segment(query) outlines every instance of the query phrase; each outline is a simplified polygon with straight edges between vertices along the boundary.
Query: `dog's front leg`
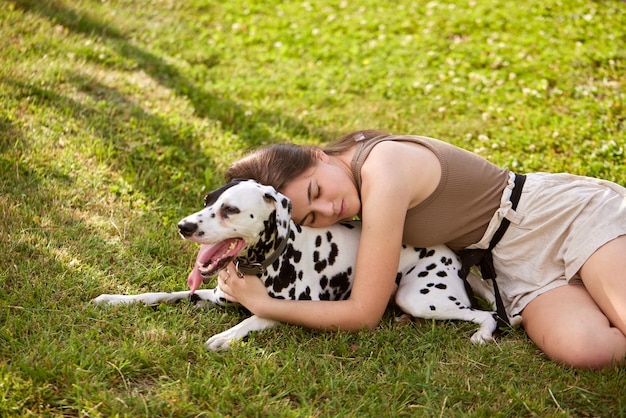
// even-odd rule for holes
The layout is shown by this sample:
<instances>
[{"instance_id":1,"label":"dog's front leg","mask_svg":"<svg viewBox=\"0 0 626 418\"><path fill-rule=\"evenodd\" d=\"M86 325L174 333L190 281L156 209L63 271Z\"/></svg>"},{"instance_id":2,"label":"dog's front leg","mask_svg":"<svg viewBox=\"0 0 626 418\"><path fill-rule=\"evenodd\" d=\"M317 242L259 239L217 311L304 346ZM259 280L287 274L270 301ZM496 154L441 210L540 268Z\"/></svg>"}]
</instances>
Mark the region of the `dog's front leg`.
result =
<instances>
[{"instance_id":1,"label":"dog's front leg","mask_svg":"<svg viewBox=\"0 0 626 418\"><path fill-rule=\"evenodd\" d=\"M200 307L204 307L210 304L216 304L221 306L225 305L226 300L223 293L217 288L213 289L208 289L198 290L190 296L190 291L145 293L134 295L103 294L91 300L91 302L98 305L114 305L140 303L150 306L157 305L162 303L173 304L183 301L189 301Z\"/></svg>"},{"instance_id":2,"label":"dog's front leg","mask_svg":"<svg viewBox=\"0 0 626 418\"><path fill-rule=\"evenodd\" d=\"M103 294L91 300L91 302L98 305L114 305L125 304L142 303L148 305L156 305L162 303L168 303L172 304L189 298L189 291L182 291L178 292L163 292L145 293L133 295Z\"/></svg>"},{"instance_id":3,"label":"dog's front leg","mask_svg":"<svg viewBox=\"0 0 626 418\"><path fill-rule=\"evenodd\" d=\"M261 331L275 326L279 324L277 321L266 319L253 315L231 328L221 333L214 335L208 339L205 345L207 349L212 351L227 350L230 346L231 342L240 340L253 331Z\"/></svg>"}]
</instances>

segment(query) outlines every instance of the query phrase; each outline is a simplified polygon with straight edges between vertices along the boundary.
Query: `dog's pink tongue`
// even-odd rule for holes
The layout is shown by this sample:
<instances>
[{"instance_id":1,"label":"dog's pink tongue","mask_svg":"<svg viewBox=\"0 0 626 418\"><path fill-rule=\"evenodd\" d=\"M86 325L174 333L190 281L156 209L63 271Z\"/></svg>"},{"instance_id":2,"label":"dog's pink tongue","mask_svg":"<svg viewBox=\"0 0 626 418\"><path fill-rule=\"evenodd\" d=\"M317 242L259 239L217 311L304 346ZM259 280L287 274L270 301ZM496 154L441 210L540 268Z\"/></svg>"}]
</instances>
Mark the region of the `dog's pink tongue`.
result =
<instances>
[{"instance_id":1,"label":"dog's pink tongue","mask_svg":"<svg viewBox=\"0 0 626 418\"><path fill-rule=\"evenodd\" d=\"M210 245L201 245L196 261L188 277L188 285L190 289L190 293L192 294L198 289L202 282L203 278L200 273L199 267L203 264L206 258L206 253L210 251L211 247Z\"/></svg>"},{"instance_id":2,"label":"dog's pink tongue","mask_svg":"<svg viewBox=\"0 0 626 418\"><path fill-rule=\"evenodd\" d=\"M190 289L190 293L193 294L199 287L202 282L202 277L197 266L195 264L194 266L188 277L188 285Z\"/></svg>"}]
</instances>

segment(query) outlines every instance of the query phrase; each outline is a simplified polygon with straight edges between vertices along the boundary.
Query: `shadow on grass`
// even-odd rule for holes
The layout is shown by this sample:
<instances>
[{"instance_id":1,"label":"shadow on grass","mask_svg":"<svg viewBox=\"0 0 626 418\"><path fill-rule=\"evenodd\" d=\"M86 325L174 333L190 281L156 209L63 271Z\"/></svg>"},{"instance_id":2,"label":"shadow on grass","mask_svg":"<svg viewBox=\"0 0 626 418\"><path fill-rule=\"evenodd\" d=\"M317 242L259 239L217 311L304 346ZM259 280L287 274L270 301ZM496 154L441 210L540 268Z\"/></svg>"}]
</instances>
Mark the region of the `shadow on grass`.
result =
<instances>
[{"instance_id":1,"label":"shadow on grass","mask_svg":"<svg viewBox=\"0 0 626 418\"><path fill-rule=\"evenodd\" d=\"M213 162L205 158L198 159L202 152L188 129L180 130L161 118L147 113L118 92L93 80L78 74L68 74L68 79L77 86L79 91L92 96L95 100L95 104L88 105L32 82L26 82L14 79L0 79L0 85L7 91L11 92L12 98L20 102L27 100L41 112L48 112L52 115L48 121L51 135L44 140L51 141L66 134L83 136L83 152L89 157L94 157L122 175L123 179L148 196L161 197L166 190L175 192L185 186L172 181L172 170L182 167L190 171L188 181L195 182L204 169L215 169ZM3 147L9 147L11 142L18 143L22 147L29 147L24 139L9 139L18 137L17 130L13 128L12 132L3 132ZM169 149L167 159L163 162L163 151ZM106 97L106 106L100 106L103 97ZM78 129L79 133L71 132Z\"/></svg>"},{"instance_id":2,"label":"shadow on grass","mask_svg":"<svg viewBox=\"0 0 626 418\"><path fill-rule=\"evenodd\" d=\"M225 129L235 133L251 148L263 143L273 141L271 133L265 126L279 126L292 136L303 135L311 137L328 138L328 134L321 130L313 132L306 126L296 119L271 112L255 111L255 120L251 121L245 114L245 109L233 100L216 97L182 75L176 68L150 52L131 44L123 33L91 16L71 9L65 5L55 1L27 0L13 0L13 4L26 12L35 13L71 31L89 36L96 34L108 43L120 56L130 60L162 85L174 91L179 95L187 97L194 107L197 116L219 121ZM200 63L209 66L217 65L219 58L213 57Z\"/></svg>"},{"instance_id":3,"label":"shadow on grass","mask_svg":"<svg viewBox=\"0 0 626 418\"><path fill-rule=\"evenodd\" d=\"M40 301L40 306L55 305L59 298L68 297L69 289L63 288L64 277L75 274L81 276L79 267L73 270L69 267L70 259L74 258L93 273L98 272L103 276L115 264L123 262L107 243L106 237L100 235L97 229L75 215L69 202L64 202L64 196L72 186L72 181L68 176L49 165L39 169L20 163L9 155L0 155L0 168L3 173L0 185L0 237L3 244L0 253L0 287L2 299L10 305L20 305L25 301ZM67 264L58 260L65 255L69 257ZM83 287L86 283L73 282L76 287ZM82 292L75 292L75 297L81 298ZM83 280L89 280L90 274L85 274ZM21 141L20 137L12 137L16 141Z\"/></svg>"},{"instance_id":4,"label":"shadow on grass","mask_svg":"<svg viewBox=\"0 0 626 418\"><path fill-rule=\"evenodd\" d=\"M108 208L107 201L92 196L109 196L110 180L104 179L93 187L105 189L98 191L81 190L76 178L65 164L80 164L80 160L71 161L60 160L41 151L31 154L28 149L39 145L31 143L27 133L8 117L1 117L0 125L0 240L3 244L0 253L0 290L9 304L20 305L25 301L40 300L43 306L53 306L67 299L74 299L64 305L73 305L77 300L85 302L95 295L85 293L101 286L105 280L142 286L172 277L179 277L182 284L186 275L184 261L171 259L181 255L182 241L178 242L174 225L166 225L168 233L164 234L159 216L150 217L157 226L143 231L142 226L129 224L123 235L117 230L113 220L102 219L120 211L119 218L126 212ZM27 101L50 117L38 129L58 129L58 124L69 130L78 128L107 138L115 138L115 132L124 128L124 122L103 119L98 109L84 105L49 89L14 79L0 78L0 89L17 102ZM146 153L124 148L120 142L110 155L119 159L120 171L135 170L127 164L140 163L145 167L159 165L151 154L146 162ZM169 128L161 119L147 115L140 109L124 101L130 113L148 122L154 132L168 132ZM166 171L154 171L159 175L138 183L146 187L146 193L162 194L158 188L159 176L166 180ZM53 141L59 138L54 134L43 140L54 142L47 147L48 152L62 146ZM190 140L183 148L191 155L194 151ZM129 273L129 277L118 277L120 271ZM192 197L194 201L201 202L201 196ZM125 100L121 95L114 100ZM182 160L190 155L182 154Z\"/></svg>"},{"instance_id":5,"label":"shadow on grass","mask_svg":"<svg viewBox=\"0 0 626 418\"><path fill-rule=\"evenodd\" d=\"M162 201L160 210L176 212L178 216L188 208L201 206L201 196L184 192L189 189L218 186L206 183L206 172L215 172L218 166L201 150L195 129L190 123L169 121L162 117L147 112L119 91L77 71L70 71L58 77L75 88L71 95L63 93L53 84L43 84L37 79L25 79L18 75L0 78L3 93L27 113L36 108L46 120L36 122L35 127L48 131L31 137L28 122L20 126L6 116L0 120L0 167L4 170L0 177L2 234L11 244L4 249L0 261L7 275L4 292L13 295L27 285L24 277L36 278L38 274L65 276L76 274L88 288L90 277L106 277L117 263L151 263L155 254L174 257L176 250L146 248L146 238L128 238L124 250L107 245L106 231L78 217L84 203L75 178L68 176L68 167L58 167L71 161L55 161L52 156L45 155L25 162L34 141L47 141L52 150L65 134L81 140L80 153L108 165L132 190L120 190L124 185L109 184L115 179L104 179L93 187L109 188L116 193L132 193L135 189L147 198ZM197 117L220 121L222 129L236 134L248 148L275 141L271 132L274 127L288 135L327 139L325 132L314 132L297 120L274 112L258 111L253 119L246 116L244 108L235 101L215 96L183 75L179 70L156 55L132 44L124 33L92 15L73 10L71 5L52 0L10 0L14 8L40 17L86 38L97 37L123 59L132 63L133 71L143 71L162 86L189 100ZM86 270L78 273L70 266L72 255L79 258L77 264ZM163 232L157 223L154 233L163 241ZM217 56L201 65L219 65ZM74 92L88 96L94 100L74 98ZM76 202L64 201L66 195L74 195ZM208 177L210 182L221 181L221 177ZM64 282L56 279L50 279L51 285ZM114 65L97 61L98 66ZM135 278L139 283L150 278ZM14 274L20 280L9 279Z\"/></svg>"}]
</instances>

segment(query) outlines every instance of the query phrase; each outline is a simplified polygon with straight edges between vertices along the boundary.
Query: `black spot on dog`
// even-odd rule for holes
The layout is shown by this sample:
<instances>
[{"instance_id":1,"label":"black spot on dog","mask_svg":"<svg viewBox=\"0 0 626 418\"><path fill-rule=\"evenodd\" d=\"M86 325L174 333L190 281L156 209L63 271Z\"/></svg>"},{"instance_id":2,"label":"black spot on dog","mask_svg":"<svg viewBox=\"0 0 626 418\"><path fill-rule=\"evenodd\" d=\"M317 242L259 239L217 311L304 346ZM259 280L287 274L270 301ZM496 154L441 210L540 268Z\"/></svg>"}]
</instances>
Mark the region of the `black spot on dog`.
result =
<instances>
[{"instance_id":1,"label":"black spot on dog","mask_svg":"<svg viewBox=\"0 0 626 418\"><path fill-rule=\"evenodd\" d=\"M315 247L320 247L322 243L322 241L321 236L317 235L319 236L316 236L315 241Z\"/></svg>"},{"instance_id":2,"label":"black spot on dog","mask_svg":"<svg viewBox=\"0 0 626 418\"><path fill-rule=\"evenodd\" d=\"M334 294L333 296L333 300L339 300L345 298L347 293L351 286L350 279L350 275L348 271L342 272L335 275L330 279L329 284Z\"/></svg>"},{"instance_id":3,"label":"black spot on dog","mask_svg":"<svg viewBox=\"0 0 626 418\"><path fill-rule=\"evenodd\" d=\"M191 294L188 299L190 300L188 301L194 304L202 300L198 294L196 293L192 294Z\"/></svg>"},{"instance_id":4,"label":"black spot on dog","mask_svg":"<svg viewBox=\"0 0 626 418\"><path fill-rule=\"evenodd\" d=\"M428 276L428 271L420 271L422 272L418 273L418 277L420 277L420 278Z\"/></svg>"},{"instance_id":5,"label":"black spot on dog","mask_svg":"<svg viewBox=\"0 0 626 418\"><path fill-rule=\"evenodd\" d=\"M447 289L447 285L443 283L438 283L435 287L442 290Z\"/></svg>"},{"instance_id":6,"label":"black spot on dog","mask_svg":"<svg viewBox=\"0 0 626 418\"><path fill-rule=\"evenodd\" d=\"M436 307L432 305L429 306L431 307L429 307L431 311L435 311L436 309Z\"/></svg>"},{"instance_id":7,"label":"black spot on dog","mask_svg":"<svg viewBox=\"0 0 626 418\"><path fill-rule=\"evenodd\" d=\"M328 263L326 260L320 260L316 262L315 261L314 268L317 273L320 273L327 267Z\"/></svg>"},{"instance_id":8,"label":"black spot on dog","mask_svg":"<svg viewBox=\"0 0 626 418\"><path fill-rule=\"evenodd\" d=\"M437 276L442 277L447 277L447 273L444 271L438 271L437 274Z\"/></svg>"},{"instance_id":9,"label":"black spot on dog","mask_svg":"<svg viewBox=\"0 0 626 418\"><path fill-rule=\"evenodd\" d=\"M434 255L435 251L436 250L430 249L430 250L426 248L422 248L421 250L420 248L420 253L419 257L422 259L423 258L431 257Z\"/></svg>"},{"instance_id":10,"label":"black spot on dog","mask_svg":"<svg viewBox=\"0 0 626 418\"><path fill-rule=\"evenodd\" d=\"M304 292L303 292L298 296L298 300L311 300L311 292L310 287L307 286Z\"/></svg>"},{"instance_id":11,"label":"black spot on dog","mask_svg":"<svg viewBox=\"0 0 626 418\"><path fill-rule=\"evenodd\" d=\"M297 264L300 263L302 256L302 252L298 250L297 250L291 245L287 245L284 255L284 258L291 261L292 262Z\"/></svg>"},{"instance_id":12,"label":"black spot on dog","mask_svg":"<svg viewBox=\"0 0 626 418\"><path fill-rule=\"evenodd\" d=\"M284 263L281 267L280 271L271 284L271 288L272 288L274 292L279 293L285 289L289 287L295 282L296 274L295 268L293 264L288 263Z\"/></svg>"},{"instance_id":13,"label":"black spot on dog","mask_svg":"<svg viewBox=\"0 0 626 418\"><path fill-rule=\"evenodd\" d=\"M337 244L333 242L331 245L331 250L328 257L328 263L330 266L334 265L339 252L339 250Z\"/></svg>"},{"instance_id":14,"label":"black spot on dog","mask_svg":"<svg viewBox=\"0 0 626 418\"><path fill-rule=\"evenodd\" d=\"M420 290L420 293L423 294L427 294L431 291L429 289L425 288L424 288Z\"/></svg>"},{"instance_id":15,"label":"black spot on dog","mask_svg":"<svg viewBox=\"0 0 626 418\"><path fill-rule=\"evenodd\" d=\"M329 281L327 277L326 276L322 276L319 282L320 284L321 289L325 289L328 285Z\"/></svg>"}]
</instances>

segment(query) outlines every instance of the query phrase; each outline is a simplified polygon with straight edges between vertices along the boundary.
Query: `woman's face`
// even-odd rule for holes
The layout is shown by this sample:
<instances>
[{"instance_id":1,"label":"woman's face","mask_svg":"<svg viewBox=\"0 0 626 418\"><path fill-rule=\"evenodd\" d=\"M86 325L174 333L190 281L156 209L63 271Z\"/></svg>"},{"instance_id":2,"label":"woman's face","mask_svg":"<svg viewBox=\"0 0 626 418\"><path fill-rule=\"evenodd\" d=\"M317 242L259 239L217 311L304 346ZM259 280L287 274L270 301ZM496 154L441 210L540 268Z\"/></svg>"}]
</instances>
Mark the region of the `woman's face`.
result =
<instances>
[{"instance_id":1,"label":"woman's face","mask_svg":"<svg viewBox=\"0 0 626 418\"><path fill-rule=\"evenodd\" d=\"M302 174L287 184L282 193L291 199L293 208L292 218L298 224L315 227L326 227L341 221L351 220L360 213L361 205L357 190L350 176L341 168L326 161L318 160L314 165Z\"/></svg>"}]
</instances>

